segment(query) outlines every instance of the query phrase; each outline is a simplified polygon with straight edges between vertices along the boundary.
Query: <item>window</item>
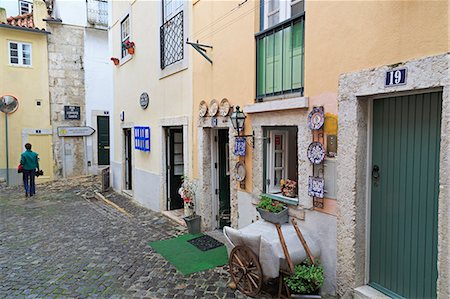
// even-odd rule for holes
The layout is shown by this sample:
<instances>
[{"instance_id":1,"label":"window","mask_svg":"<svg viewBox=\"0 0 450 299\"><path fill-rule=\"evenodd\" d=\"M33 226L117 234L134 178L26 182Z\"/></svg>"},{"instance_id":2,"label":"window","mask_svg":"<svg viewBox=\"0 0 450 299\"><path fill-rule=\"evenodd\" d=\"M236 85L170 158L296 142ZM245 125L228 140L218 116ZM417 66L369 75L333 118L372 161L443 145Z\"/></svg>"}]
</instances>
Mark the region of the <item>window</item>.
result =
<instances>
[{"instance_id":1,"label":"window","mask_svg":"<svg viewBox=\"0 0 450 299\"><path fill-rule=\"evenodd\" d=\"M302 94L303 89L304 33L304 18L302 15L292 18L271 29L264 31L256 36L257 48L257 99L261 100L265 97L273 96L291 93L298 93Z\"/></svg>"},{"instance_id":2,"label":"window","mask_svg":"<svg viewBox=\"0 0 450 299\"><path fill-rule=\"evenodd\" d=\"M165 69L168 66L180 61L184 58L184 25L183 10L184 0L162 0L162 7L163 23L160 29L160 39L161 59L160 63L161 69Z\"/></svg>"},{"instance_id":3,"label":"window","mask_svg":"<svg viewBox=\"0 0 450 299\"><path fill-rule=\"evenodd\" d=\"M31 2L25 1L19 1L19 11L20 15L25 14L33 13L32 12L33 8L33 4Z\"/></svg>"},{"instance_id":4,"label":"window","mask_svg":"<svg viewBox=\"0 0 450 299\"><path fill-rule=\"evenodd\" d=\"M123 58L128 55L128 52L126 48L125 47L125 42L129 40L130 38L130 26L129 15L127 15L123 20L121 23L121 57Z\"/></svg>"},{"instance_id":5,"label":"window","mask_svg":"<svg viewBox=\"0 0 450 299\"><path fill-rule=\"evenodd\" d=\"M10 64L21 66L31 66L32 64L31 53L32 55L32 45L28 43L13 42L9 42L9 60Z\"/></svg>"},{"instance_id":6,"label":"window","mask_svg":"<svg viewBox=\"0 0 450 299\"><path fill-rule=\"evenodd\" d=\"M266 148L266 155L267 155L265 168L266 186L265 191L266 193L282 195L281 184L282 180L286 181L288 179L297 182L298 178L297 171L298 166L297 149L297 133L298 129L295 127L281 127L279 128L272 128L266 129L266 135L267 139Z\"/></svg>"}]
</instances>

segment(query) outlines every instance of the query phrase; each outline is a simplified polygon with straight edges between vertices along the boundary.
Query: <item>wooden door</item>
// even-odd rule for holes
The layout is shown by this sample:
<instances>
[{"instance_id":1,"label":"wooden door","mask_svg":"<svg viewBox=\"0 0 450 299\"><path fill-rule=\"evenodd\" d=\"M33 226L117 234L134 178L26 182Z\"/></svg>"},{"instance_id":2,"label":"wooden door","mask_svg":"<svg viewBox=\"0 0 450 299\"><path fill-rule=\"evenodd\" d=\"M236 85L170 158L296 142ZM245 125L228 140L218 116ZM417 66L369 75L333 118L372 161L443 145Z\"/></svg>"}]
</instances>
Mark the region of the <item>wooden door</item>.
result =
<instances>
[{"instance_id":1,"label":"wooden door","mask_svg":"<svg viewBox=\"0 0 450 299\"><path fill-rule=\"evenodd\" d=\"M109 122L109 116L97 116L97 138L98 160L98 165L110 165L110 145Z\"/></svg>"},{"instance_id":2,"label":"wooden door","mask_svg":"<svg viewBox=\"0 0 450 299\"><path fill-rule=\"evenodd\" d=\"M370 241L370 269L369 284L392 297L419 298L436 298L437 268L437 236L438 230L437 221L439 185L439 164L441 121L441 92L430 93L373 100L373 109L372 170Z\"/></svg>"},{"instance_id":3,"label":"wooden door","mask_svg":"<svg viewBox=\"0 0 450 299\"><path fill-rule=\"evenodd\" d=\"M184 203L178 191L181 186L182 182L182 178L184 174L184 157L183 130L180 128L176 128L172 129L168 129L168 160L167 172L168 176L169 210L180 209L184 207Z\"/></svg>"}]
</instances>

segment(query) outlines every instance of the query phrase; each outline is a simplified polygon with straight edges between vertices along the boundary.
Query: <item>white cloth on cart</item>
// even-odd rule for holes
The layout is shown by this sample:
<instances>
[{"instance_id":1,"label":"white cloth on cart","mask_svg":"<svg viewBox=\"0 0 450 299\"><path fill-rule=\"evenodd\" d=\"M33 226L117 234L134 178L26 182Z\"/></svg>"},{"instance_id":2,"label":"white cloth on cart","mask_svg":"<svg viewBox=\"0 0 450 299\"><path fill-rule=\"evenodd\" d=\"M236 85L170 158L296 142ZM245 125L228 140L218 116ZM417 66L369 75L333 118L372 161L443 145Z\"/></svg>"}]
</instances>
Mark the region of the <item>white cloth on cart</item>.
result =
<instances>
[{"instance_id":1,"label":"white cloth on cart","mask_svg":"<svg viewBox=\"0 0 450 299\"><path fill-rule=\"evenodd\" d=\"M224 227L225 243L229 255L232 249L238 245L246 245L257 255L262 268L263 274L265 278L275 278L279 276L279 269L288 270L287 264L275 224L263 220L259 220L241 229L237 230L230 227ZM280 226L288 249L289 254L294 265L300 264L308 257L300 241L292 224L287 223ZM298 225L312 253L314 257L320 257L320 247L317 239L313 237L311 233L307 230Z\"/></svg>"}]
</instances>

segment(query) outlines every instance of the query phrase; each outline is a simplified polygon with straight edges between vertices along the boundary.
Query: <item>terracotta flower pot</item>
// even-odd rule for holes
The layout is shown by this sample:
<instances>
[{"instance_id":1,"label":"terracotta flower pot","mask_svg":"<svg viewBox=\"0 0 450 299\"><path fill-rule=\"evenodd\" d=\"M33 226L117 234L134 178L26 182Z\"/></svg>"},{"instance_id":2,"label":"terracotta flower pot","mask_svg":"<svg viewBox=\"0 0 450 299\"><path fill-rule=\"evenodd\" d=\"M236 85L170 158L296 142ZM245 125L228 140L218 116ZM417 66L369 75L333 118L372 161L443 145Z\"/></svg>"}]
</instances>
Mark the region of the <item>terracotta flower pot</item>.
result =
<instances>
[{"instance_id":1,"label":"terracotta flower pot","mask_svg":"<svg viewBox=\"0 0 450 299\"><path fill-rule=\"evenodd\" d=\"M127 49L129 54L132 55L135 53L135 49L132 47L131 47Z\"/></svg>"},{"instance_id":2,"label":"terracotta flower pot","mask_svg":"<svg viewBox=\"0 0 450 299\"><path fill-rule=\"evenodd\" d=\"M115 58L111 58L112 62L113 60L114 65L119 65L120 62L119 59Z\"/></svg>"}]
</instances>

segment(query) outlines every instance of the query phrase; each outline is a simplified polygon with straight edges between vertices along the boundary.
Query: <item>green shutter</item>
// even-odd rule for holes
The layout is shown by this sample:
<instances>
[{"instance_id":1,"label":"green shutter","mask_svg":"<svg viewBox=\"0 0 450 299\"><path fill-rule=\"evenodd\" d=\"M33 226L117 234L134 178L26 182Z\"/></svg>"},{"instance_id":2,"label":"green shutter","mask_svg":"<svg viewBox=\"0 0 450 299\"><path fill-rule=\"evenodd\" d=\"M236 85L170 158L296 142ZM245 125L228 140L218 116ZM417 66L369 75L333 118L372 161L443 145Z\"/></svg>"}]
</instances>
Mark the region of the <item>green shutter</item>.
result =
<instances>
[{"instance_id":1,"label":"green shutter","mask_svg":"<svg viewBox=\"0 0 450 299\"><path fill-rule=\"evenodd\" d=\"M370 238L370 285L393 297L418 298L436 298L437 266L437 221L439 182L439 157L441 121L441 92L430 93L373 100L372 170L376 164L379 168L379 180L372 179Z\"/></svg>"}]
</instances>

